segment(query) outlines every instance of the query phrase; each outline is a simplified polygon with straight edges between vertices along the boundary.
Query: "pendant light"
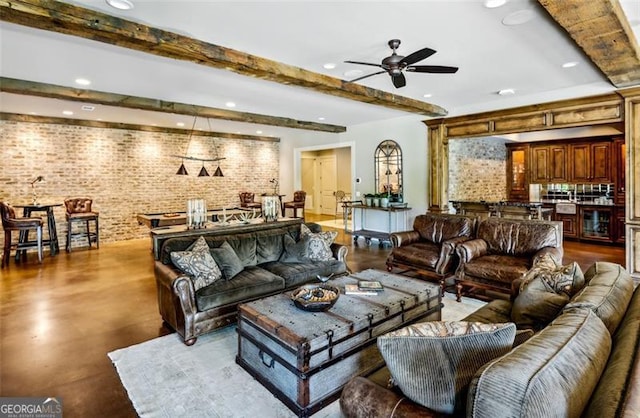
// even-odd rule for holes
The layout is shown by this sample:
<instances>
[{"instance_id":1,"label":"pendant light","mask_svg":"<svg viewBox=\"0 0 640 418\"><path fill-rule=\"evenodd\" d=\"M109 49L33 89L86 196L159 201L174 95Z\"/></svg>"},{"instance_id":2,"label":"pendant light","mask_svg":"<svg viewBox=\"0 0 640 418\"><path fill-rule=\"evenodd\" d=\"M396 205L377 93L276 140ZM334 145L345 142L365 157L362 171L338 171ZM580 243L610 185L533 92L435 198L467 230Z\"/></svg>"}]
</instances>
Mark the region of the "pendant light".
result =
<instances>
[{"instance_id":1,"label":"pendant light","mask_svg":"<svg viewBox=\"0 0 640 418\"><path fill-rule=\"evenodd\" d=\"M211 176L208 172L204 164L206 162L217 162L221 160L225 159L225 157L219 157L217 146L216 147L215 141L213 144L215 152L215 158L205 158L193 157L186 155L174 155L172 156L183 160L176 175L189 175L184 164L184 160L193 160L202 162L202 167L199 172L198 177L209 177ZM187 151L189 150L191 142L197 119L197 115L195 115L191 130L189 133ZM219 163L213 175L215 177L224 177L221 169ZM211 128L209 119L207 117L207 122L209 127L209 131L211 132Z\"/></svg>"},{"instance_id":2,"label":"pendant light","mask_svg":"<svg viewBox=\"0 0 640 418\"><path fill-rule=\"evenodd\" d=\"M201 169L198 175L198 177L208 177L210 176L204 165L204 161Z\"/></svg>"},{"instance_id":3,"label":"pendant light","mask_svg":"<svg viewBox=\"0 0 640 418\"><path fill-rule=\"evenodd\" d=\"M184 165L184 160L182 160L182 162L180 166L178 171L177 171L176 175L188 175L188 173L185 166Z\"/></svg>"}]
</instances>

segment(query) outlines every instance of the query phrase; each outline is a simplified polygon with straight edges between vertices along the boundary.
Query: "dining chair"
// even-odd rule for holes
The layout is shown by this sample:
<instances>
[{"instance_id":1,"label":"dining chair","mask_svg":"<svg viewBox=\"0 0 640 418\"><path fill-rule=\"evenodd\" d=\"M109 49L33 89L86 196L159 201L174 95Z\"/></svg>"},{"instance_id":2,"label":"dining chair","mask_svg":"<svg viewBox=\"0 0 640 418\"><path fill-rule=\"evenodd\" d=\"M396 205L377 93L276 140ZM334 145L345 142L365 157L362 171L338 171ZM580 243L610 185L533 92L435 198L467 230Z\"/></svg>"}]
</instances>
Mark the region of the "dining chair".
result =
<instances>
[{"instance_id":1,"label":"dining chair","mask_svg":"<svg viewBox=\"0 0 640 418\"><path fill-rule=\"evenodd\" d=\"M0 267L3 268L9 264L10 253L12 248L16 248L16 260L22 259L26 259L26 250L32 248L37 248L38 252L38 260L42 264L43 253L42 234L43 222L41 218L37 217L30 217L16 218L14 208L4 202L0 202L0 209L4 234L4 241L2 262ZM12 231L24 232L23 239L19 239L18 242L12 242ZM31 242L28 238L28 232L33 230L36 232L36 240Z\"/></svg>"},{"instance_id":2,"label":"dining chair","mask_svg":"<svg viewBox=\"0 0 640 418\"><path fill-rule=\"evenodd\" d=\"M64 201L66 212L67 227L66 244L66 251L71 252L72 241L74 237L79 238L87 238L89 248L93 240L96 244L96 247L99 248L99 213L92 210L92 199L88 198L69 198ZM76 232L73 232L73 224L84 224L84 228L76 228ZM92 232L90 226L90 222L94 222L94 231Z\"/></svg>"}]
</instances>

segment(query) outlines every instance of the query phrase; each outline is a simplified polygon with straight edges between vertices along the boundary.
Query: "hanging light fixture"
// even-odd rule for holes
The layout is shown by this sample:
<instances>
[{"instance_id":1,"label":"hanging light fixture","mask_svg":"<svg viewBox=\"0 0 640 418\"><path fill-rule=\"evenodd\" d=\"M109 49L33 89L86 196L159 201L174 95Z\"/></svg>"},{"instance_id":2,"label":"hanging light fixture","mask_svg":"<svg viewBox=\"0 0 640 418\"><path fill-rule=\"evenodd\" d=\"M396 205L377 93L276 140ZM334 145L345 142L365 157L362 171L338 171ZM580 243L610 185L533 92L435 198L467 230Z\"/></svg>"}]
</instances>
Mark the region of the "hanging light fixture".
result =
<instances>
[{"instance_id":1,"label":"hanging light fixture","mask_svg":"<svg viewBox=\"0 0 640 418\"><path fill-rule=\"evenodd\" d=\"M210 175L206 169L204 165L205 162L216 162L220 160L225 159L224 157L219 157L217 148L214 142L214 146L216 157L211 159L177 155L172 156L183 160L176 175L189 175L184 164L184 160L193 160L202 162L202 167L199 172L198 177L210 177ZM188 151L195 128L196 123L197 119L197 114L194 119L190 133L189 132L187 151ZM214 177L223 177L223 174L218 162L217 170L215 170ZM211 131L210 121L207 118L207 122L209 126L209 131Z\"/></svg>"}]
</instances>

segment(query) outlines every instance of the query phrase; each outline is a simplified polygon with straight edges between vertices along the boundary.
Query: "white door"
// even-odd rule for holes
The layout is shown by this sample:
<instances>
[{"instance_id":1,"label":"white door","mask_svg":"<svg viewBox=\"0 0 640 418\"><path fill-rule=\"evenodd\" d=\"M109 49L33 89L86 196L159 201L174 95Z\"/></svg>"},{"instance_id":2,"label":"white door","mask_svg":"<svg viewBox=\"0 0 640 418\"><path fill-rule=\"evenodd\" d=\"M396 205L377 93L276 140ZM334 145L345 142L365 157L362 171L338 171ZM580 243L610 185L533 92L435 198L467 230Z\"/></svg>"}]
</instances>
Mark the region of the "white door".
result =
<instances>
[{"instance_id":1,"label":"white door","mask_svg":"<svg viewBox=\"0 0 640 418\"><path fill-rule=\"evenodd\" d=\"M321 157L317 158L319 178L320 202L320 213L327 215L335 215L335 193L337 185L337 168L335 155L331 156Z\"/></svg>"},{"instance_id":2,"label":"white door","mask_svg":"<svg viewBox=\"0 0 640 418\"><path fill-rule=\"evenodd\" d=\"M316 197L315 178L315 158L311 158L303 157L301 161L301 180L302 190L306 191L307 193L305 204L305 212L318 213L315 203L317 199Z\"/></svg>"}]
</instances>

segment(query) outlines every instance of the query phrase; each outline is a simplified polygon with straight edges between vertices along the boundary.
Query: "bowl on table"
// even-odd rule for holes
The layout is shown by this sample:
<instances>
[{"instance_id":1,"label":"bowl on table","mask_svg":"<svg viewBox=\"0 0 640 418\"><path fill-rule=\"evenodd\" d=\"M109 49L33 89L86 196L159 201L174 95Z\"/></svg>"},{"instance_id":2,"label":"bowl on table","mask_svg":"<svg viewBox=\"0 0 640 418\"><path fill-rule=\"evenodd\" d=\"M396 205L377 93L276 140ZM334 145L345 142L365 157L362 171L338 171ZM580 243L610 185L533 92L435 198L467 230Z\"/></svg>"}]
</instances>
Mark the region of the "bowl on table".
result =
<instances>
[{"instance_id":1,"label":"bowl on table","mask_svg":"<svg viewBox=\"0 0 640 418\"><path fill-rule=\"evenodd\" d=\"M322 283L320 284L309 284L300 287L293 292L291 297L296 307L297 307L303 310L314 312L326 311L334 305L338 299L340 292L338 288L329 284Z\"/></svg>"}]
</instances>

